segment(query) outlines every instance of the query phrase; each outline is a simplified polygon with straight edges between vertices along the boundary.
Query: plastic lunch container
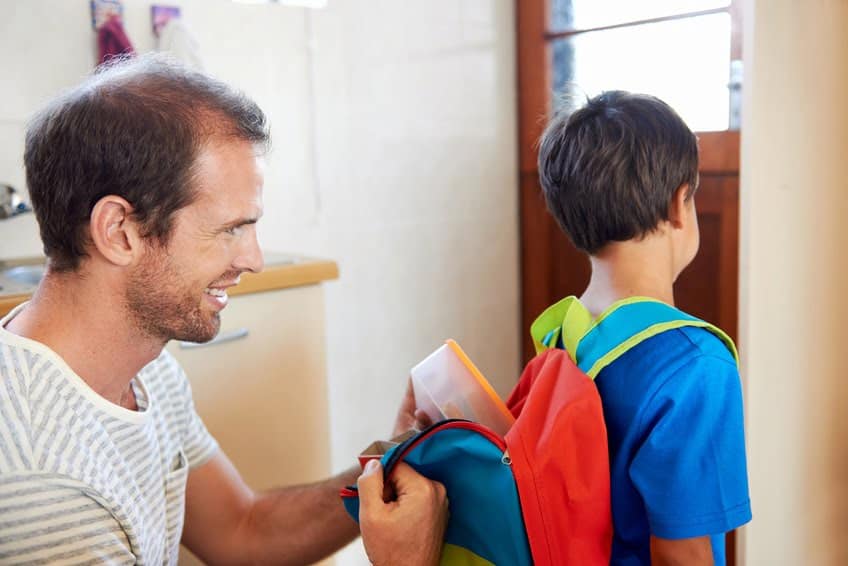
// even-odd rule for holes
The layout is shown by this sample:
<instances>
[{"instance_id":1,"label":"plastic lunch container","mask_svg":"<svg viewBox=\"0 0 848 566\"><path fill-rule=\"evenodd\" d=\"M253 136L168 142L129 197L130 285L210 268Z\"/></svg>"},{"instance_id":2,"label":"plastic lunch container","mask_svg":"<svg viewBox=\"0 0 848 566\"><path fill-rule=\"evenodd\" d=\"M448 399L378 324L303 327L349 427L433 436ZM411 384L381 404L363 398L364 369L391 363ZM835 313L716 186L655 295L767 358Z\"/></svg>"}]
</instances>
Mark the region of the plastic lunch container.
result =
<instances>
[{"instance_id":1,"label":"plastic lunch container","mask_svg":"<svg viewBox=\"0 0 848 566\"><path fill-rule=\"evenodd\" d=\"M431 354L411 370L411 374L416 406L427 414L434 423L451 418L462 418L485 425L501 436L505 435L515 420L505 404L470 359L454 340L447 340L445 344Z\"/></svg>"}]
</instances>

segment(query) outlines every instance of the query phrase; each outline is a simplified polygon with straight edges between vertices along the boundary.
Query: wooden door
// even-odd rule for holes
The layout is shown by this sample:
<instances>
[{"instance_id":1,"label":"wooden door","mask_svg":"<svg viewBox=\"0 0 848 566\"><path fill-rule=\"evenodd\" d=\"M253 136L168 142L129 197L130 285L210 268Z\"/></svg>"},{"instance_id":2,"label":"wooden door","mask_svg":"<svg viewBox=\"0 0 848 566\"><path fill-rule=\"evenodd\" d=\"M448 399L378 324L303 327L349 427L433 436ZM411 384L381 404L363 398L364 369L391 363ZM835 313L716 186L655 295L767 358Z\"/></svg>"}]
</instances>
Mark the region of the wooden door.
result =
<instances>
[{"instance_id":1,"label":"wooden door","mask_svg":"<svg viewBox=\"0 0 848 566\"><path fill-rule=\"evenodd\" d=\"M699 134L700 160L700 186L695 196L701 240L700 249L694 261L679 277L674 287L676 307L717 325L724 330L735 340L737 335L738 295L738 243L739 133L732 131L703 133Z\"/></svg>"},{"instance_id":2,"label":"wooden door","mask_svg":"<svg viewBox=\"0 0 848 566\"><path fill-rule=\"evenodd\" d=\"M548 29L548 2L543 0L516 1L519 98L519 138L521 254L522 355L525 363L534 355L534 349L529 333L530 324L549 305L566 296L581 294L589 282L590 269L588 259L572 245L546 210L538 178L536 144L543 130L551 104L551 56L549 40L554 36ZM701 241L699 253L693 262L681 275L675 285L675 298L678 308L722 327L735 341L737 336L738 270L739 131L699 132L700 168L700 187L696 195ZM735 23L731 58L741 58L741 49L738 2L730 7ZM727 537L727 565L736 566L735 531Z\"/></svg>"}]
</instances>

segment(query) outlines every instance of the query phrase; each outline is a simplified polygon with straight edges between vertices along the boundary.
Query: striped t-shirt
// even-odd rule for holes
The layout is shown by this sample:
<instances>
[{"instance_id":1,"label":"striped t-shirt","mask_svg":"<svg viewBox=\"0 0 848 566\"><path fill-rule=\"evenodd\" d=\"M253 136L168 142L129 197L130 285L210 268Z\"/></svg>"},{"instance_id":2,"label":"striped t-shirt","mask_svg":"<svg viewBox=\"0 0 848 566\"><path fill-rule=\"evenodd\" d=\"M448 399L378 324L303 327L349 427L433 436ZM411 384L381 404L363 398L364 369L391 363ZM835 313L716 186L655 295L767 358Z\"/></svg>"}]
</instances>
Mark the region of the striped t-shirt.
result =
<instances>
[{"instance_id":1,"label":"striped t-shirt","mask_svg":"<svg viewBox=\"0 0 848 566\"><path fill-rule=\"evenodd\" d=\"M196 413L186 375L166 350L132 380L139 411L131 411L107 401L90 388L58 355L43 344L10 333L4 326L23 306L0 321L0 564L176 564L183 523L186 481L189 469L206 462L218 448Z\"/></svg>"}]
</instances>

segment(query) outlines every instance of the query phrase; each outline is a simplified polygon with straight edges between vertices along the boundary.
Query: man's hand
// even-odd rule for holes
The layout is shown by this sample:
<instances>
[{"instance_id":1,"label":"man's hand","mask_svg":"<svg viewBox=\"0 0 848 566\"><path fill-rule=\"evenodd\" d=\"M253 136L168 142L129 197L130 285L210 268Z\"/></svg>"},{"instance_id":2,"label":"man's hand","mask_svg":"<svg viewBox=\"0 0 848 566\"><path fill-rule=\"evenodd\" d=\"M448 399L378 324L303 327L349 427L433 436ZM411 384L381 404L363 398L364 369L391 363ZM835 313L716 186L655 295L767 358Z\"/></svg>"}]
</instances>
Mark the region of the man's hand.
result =
<instances>
[{"instance_id":1,"label":"man's hand","mask_svg":"<svg viewBox=\"0 0 848 566\"><path fill-rule=\"evenodd\" d=\"M427 414L416 407L411 377L409 378L405 394L398 412L393 431L392 438L400 435L412 429L416 429L421 430L433 424Z\"/></svg>"},{"instance_id":2,"label":"man's hand","mask_svg":"<svg viewBox=\"0 0 848 566\"><path fill-rule=\"evenodd\" d=\"M360 524L362 537L370 562L376 566L433 566L439 563L447 519L448 504L444 486L423 477L402 461L393 471L390 481L392 490L397 496L393 501L384 502L383 470L378 460L370 460L358 481L360 504Z\"/></svg>"}]
</instances>

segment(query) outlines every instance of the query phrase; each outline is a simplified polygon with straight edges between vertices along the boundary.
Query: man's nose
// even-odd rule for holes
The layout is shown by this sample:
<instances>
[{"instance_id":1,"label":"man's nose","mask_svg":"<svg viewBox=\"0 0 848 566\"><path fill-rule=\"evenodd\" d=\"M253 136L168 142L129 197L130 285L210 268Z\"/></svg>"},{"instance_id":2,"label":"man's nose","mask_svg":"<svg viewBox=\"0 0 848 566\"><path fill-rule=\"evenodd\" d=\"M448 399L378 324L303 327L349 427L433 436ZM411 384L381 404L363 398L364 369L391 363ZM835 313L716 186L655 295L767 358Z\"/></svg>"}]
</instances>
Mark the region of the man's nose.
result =
<instances>
[{"instance_id":1,"label":"man's nose","mask_svg":"<svg viewBox=\"0 0 848 566\"><path fill-rule=\"evenodd\" d=\"M247 271L257 273L261 271L264 267L264 260L262 252L259 245L255 228L245 240L244 245L233 266L242 271Z\"/></svg>"}]
</instances>

